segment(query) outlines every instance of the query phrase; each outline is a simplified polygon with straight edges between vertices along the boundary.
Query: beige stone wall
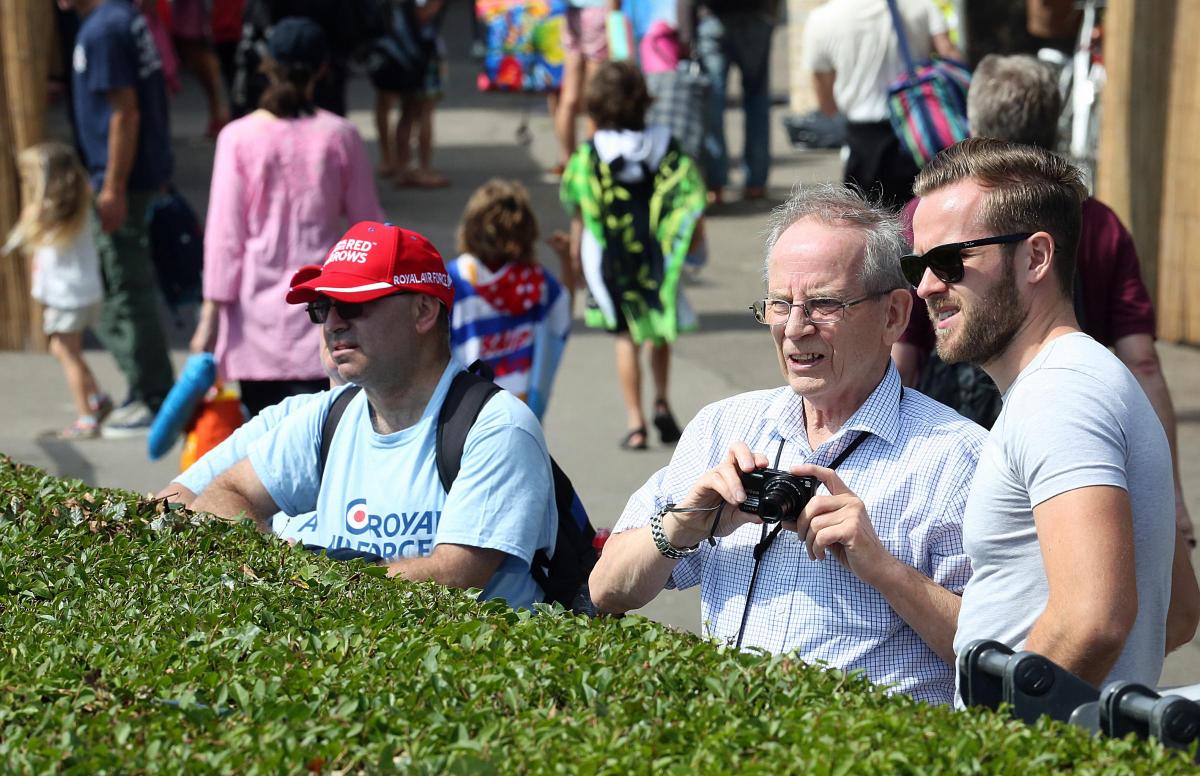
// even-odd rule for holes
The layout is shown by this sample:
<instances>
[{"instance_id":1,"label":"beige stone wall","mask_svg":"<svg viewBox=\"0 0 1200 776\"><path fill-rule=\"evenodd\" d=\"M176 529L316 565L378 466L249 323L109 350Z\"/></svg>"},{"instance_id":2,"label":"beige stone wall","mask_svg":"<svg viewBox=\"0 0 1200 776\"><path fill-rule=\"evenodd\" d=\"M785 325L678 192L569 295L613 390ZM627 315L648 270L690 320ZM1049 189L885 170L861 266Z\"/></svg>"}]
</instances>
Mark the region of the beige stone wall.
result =
<instances>
[{"instance_id":1,"label":"beige stone wall","mask_svg":"<svg viewBox=\"0 0 1200 776\"><path fill-rule=\"evenodd\" d=\"M816 109L816 100L812 87L811 72L804 68L802 46L804 23L809 12L824 0L787 0L788 40L789 107L791 113L804 113Z\"/></svg>"}]
</instances>

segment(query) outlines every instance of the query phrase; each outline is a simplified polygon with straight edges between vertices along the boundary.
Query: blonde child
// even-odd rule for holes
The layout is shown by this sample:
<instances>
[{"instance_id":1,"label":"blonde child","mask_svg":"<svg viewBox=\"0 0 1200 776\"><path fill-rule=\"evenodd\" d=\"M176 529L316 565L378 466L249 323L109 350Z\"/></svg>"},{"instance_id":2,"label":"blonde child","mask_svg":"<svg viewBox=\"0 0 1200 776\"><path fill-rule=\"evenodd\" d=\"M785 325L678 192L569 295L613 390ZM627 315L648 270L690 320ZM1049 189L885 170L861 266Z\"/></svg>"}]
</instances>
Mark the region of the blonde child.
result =
<instances>
[{"instance_id":1,"label":"blonde child","mask_svg":"<svg viewBox=\"0 0 1200 776\"><path fill-rule=\"evenodd\" d=\"M83 330L98 323L103 295L99 260L93 240L91 217L92 196L86 172L70 147L58 142L46 142L21 151L17 159L24 207L4 246L3 254L21 250L33 255L32 297L43 304L43 331L48 335L50 351L62 365L79 417L57 435L67 440L97 437L101 421L112 409L111 399L101 391L82 354Z\"/></svg>"},{"instance_id":2,"label":"blonde child","mask_svg":"<svg viewBox=\"0 0 1200 776\"><path fill-rule=\"evenodd\" d=\"M544 413L571 324L570 275L566 287L536 261L538 226L527 191L518 181L493 178L471 194L458 229L459 256L446 266L454 284L455 302L451 316L451 344L454 355L466 366L481 359L494 371L496 383L524 400L541 420ZM571 269L566 253L569 241L564 233L555 233L547 242L558 252L563 269Z\"/></svg>"}]
</instances>

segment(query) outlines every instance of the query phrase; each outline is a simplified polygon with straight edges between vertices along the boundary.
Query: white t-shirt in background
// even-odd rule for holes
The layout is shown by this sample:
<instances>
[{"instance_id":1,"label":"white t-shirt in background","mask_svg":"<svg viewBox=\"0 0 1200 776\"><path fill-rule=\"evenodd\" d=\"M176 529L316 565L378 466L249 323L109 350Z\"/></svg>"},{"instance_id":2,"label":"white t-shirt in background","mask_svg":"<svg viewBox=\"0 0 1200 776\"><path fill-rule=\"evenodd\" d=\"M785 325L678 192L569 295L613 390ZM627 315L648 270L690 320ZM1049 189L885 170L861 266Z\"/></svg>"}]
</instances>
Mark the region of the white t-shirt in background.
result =
<instances>
[{"instance_id":1,"label":"white t-shirt in background","mask_svg":"<svg viewBox=\"0 0 1200 776\"><path fill-rule=\"evenodd\" d=\"M830 0L811 12L805 24L803 42L804 65L813 72L835 72L834 95L839 110L852 122L878 122L889 118L886 102L888 84L906 71L886 0ZM897 0L900 12L905 21L910 52L914 62L930 59L932 50L932 36L948 32L946 21L931 0Z\"/></svg>"}]
</instances>

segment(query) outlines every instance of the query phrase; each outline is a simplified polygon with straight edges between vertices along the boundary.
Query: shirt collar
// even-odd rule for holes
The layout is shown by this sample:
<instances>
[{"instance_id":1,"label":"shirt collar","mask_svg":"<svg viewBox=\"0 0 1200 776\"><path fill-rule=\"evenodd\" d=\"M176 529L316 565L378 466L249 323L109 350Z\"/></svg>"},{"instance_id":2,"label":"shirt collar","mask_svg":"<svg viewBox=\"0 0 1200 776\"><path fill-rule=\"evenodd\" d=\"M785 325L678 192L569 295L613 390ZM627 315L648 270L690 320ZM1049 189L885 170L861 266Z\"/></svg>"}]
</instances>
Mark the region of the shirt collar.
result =
<instances>
[{"instance_id":1,"label":"shirt collar","mask_svg":"<svg viewBox=\"0 0 1200 776\"><path fill-rule=\"evenodd\" d=\"M874 390L837 433L827 444L842 438L849 432L865 432L878 437L889 444L893 444L900 433L900 404L902 388L899 372L889 358L886 372ZM788 442L797 444L806 449L811 450L807 437L803 398L786 386L774 400L768 412L775 418L778 432Z\"/></svg>"}]
</instances>

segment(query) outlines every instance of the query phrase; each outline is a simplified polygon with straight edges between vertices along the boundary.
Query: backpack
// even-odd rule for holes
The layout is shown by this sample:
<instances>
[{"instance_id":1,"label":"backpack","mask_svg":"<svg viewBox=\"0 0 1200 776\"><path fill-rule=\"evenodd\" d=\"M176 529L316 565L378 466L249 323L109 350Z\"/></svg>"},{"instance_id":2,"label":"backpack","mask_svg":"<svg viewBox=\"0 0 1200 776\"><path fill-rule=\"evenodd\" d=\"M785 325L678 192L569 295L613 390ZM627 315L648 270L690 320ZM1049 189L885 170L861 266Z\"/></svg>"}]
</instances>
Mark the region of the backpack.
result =
<instances>
[{"instance_id":1,"label":"backpack","mask_svg":"<svg viewBox=\"0 0 1200 776\"><path fill-rule=\"evenodd\" d=\"M174 312L183 304L200 304L202 297L203 237L197 216L189 204L176 189L172 188L152 202L148 214L150 251L160 288L170 309Z\"/></svg>"},{"instance_id":2,"label":"backpack","mask_svg":"<svg viewBox=\"0 0 1200 776\"><path fill-rule=\"evenodd\" d=\"M242 13L242 34L234 52L232 82L230 86L230 101L234 119L255 110L268 81L261 69L264 59L269 56L266 41L273 24L286 16L307 17L318 23L326 34L332 60L359 53L374 37L385 23L384 0L246 0ZM331 76L319 80L315 102L319 107L336 108L321 99L322 86Z\"/></svg>"},{"instance_id":3,"label":"backpack","mask_svg":"<svg viewBox=\"0 0 1200 776\"><path fill-rule=\"evenodd\" d=\"M627 308L636 315L637 311L663 309L659 292L666 274L665 257L651 221L651 214L657 171L644 161L630 162L623 157L617 157L605 166L593 144L590 140L593 179L601 189L602 225L604 241L601 277L610 297L618 308ZM638 164L642 169L643 176L637 182L619 181L618 177L627 164ZM672 137L667 154L679 149L677 141ZM624 188L624 193L613 191L617 187ZM636 342L640 336L633 330ZM595 301L589 298L589 305L594 305Z\"/></svg>"},{"instance_id":4,"label":"backpack","mask_svg":"<svg viewBox=\"0 0 1200 776\"><path fill-rule=\"evenodd\" d=\"M571 481L551 457L552 479L558 516L557 538L553 554L548 556L540 548L534 555L530 569L531 575L543 592L545 603L557 603L574 612L595 615L586 587L587 580L597 560L597 553L593 546L595 531ZM459 472L467 435L485 404L502 389L494 383L490 368L477 360L471 367L454 378L438 416L435 447L438 475L444 490L448 493ZM353 385L339 394L330 407L321 431L318 478L323 474L335 430L348 404L362 389ZM316 552L323 548L308 547Z\"/></svg>"},{"instance_id":5,"label":"backpack","mask_svg":"<svg viewBox=\"0 0 1200 776\"><path fill-rule=\"evenodd\" d=\"M406 2L392 6L388 19L390 23L383 27L383 33L368 43L362 56L365 70L372 85L377 89L390 92L408 93L419 90L424 84L432 50L432 43L421 36L412 3Z\"/></svg>"}]
</instances>

